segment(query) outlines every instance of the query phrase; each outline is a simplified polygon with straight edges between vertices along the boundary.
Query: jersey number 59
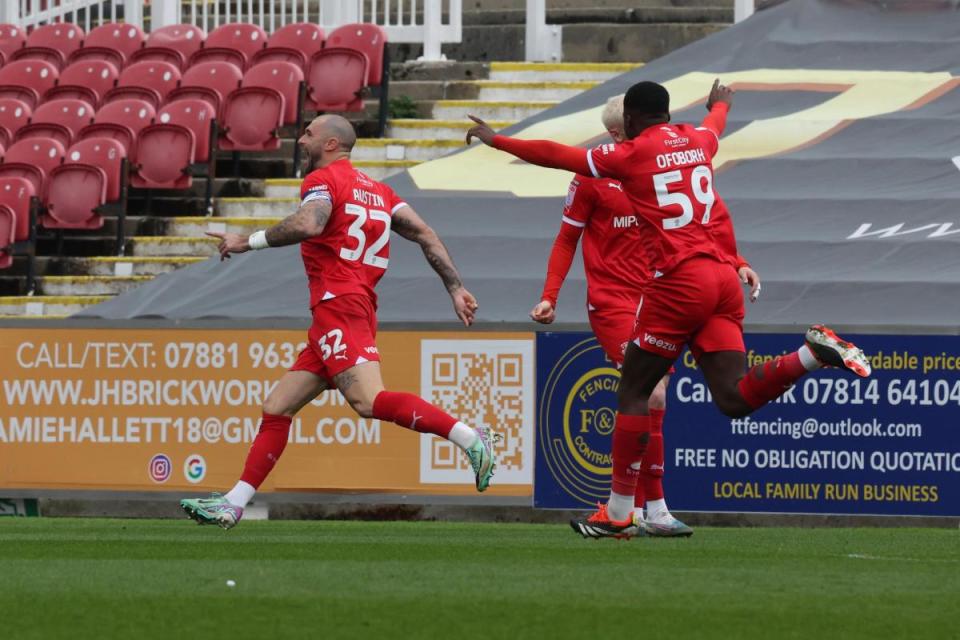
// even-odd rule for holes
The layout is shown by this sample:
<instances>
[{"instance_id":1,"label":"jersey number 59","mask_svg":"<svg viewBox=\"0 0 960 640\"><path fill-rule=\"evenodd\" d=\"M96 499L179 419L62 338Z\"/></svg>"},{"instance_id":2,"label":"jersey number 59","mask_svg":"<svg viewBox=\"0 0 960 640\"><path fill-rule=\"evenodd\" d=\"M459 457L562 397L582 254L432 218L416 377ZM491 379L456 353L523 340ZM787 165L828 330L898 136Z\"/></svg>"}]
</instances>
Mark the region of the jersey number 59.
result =
<instances>
[{"instance_id":1,"label":"jersey number 59","mask_svg":"<svg viewBox=\"0 0 960 640\"><path fill-rule=\"evenodd\" d=\"M680 205L682 212L680 216L663 219L662 225L665 230L677 229L686 226L694 219L694 206L687 194L682 192L670 193L668 185L684 180L680 169L672 171L653 175L654 186L659 206L663 208L672 205ZM705 165L698 165L689 173L689 181L692 193L697 202L705 206L701 219L701 224L708 224L712 207L716 199L712 182L712 173L709 167Z\"/></svg>"},{"instance_id":2,"label":"jersey number 59","mask_svg":"<svg viewBox=\"0 0 960 640\"><path fill-rule=\"evenodd\" d=\"M391 220L388 212L377 210L369 210L359 205L349 203L344 206L344 213L357 217L351 224L347 232L349 236L357 241L357 246L353 249L341 247L339 254L342 259L353 261L361 259L364 264L383 269L387 269L388 259L377 255L387 243L389 238ZM368 219L383 222L384 226L380 234L372 244L367 247L367 234L363 228Z\"/></svg>"}]
</instances>

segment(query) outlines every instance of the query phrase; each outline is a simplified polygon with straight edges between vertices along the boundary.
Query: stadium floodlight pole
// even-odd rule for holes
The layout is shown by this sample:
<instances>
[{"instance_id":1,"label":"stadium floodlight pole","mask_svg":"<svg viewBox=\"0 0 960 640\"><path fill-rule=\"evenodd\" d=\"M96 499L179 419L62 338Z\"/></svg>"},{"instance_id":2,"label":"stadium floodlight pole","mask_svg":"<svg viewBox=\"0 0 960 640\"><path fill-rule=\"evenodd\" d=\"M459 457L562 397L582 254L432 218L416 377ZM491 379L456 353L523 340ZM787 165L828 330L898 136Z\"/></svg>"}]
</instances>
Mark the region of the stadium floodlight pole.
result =
<instances>
[{"instance_id":1,"label":"stadium floodlight pole","mask_svg":"<svg viewBox=\"0 0 960 640\"><path fill-rule=\"evenodd\" d=\"M750 17L755 11L755 0L735 0L734 5L734 20L736 24Z\"/></svg>"}]
</instances>

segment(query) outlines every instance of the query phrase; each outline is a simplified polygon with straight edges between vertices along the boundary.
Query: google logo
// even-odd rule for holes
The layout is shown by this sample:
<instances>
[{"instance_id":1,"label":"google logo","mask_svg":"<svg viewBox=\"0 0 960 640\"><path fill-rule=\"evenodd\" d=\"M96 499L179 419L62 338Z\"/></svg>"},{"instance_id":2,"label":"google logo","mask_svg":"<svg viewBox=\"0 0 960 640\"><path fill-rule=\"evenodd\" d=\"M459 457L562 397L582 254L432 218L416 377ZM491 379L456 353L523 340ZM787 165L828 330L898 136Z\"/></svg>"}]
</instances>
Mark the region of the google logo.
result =
<instances>
[{"instance_id":1,"label":"google logo","mask_svg":"<svg viewBox=\"0 0 960 640\"><path fill-rule=\"evenodd\" d=\"M207 464L203 456L196 454L192 454L187 457L184 463L183 469L184 475L187 481L193 484L201 482L205 477L207 468Z\"/></svg>"}]
</instances>

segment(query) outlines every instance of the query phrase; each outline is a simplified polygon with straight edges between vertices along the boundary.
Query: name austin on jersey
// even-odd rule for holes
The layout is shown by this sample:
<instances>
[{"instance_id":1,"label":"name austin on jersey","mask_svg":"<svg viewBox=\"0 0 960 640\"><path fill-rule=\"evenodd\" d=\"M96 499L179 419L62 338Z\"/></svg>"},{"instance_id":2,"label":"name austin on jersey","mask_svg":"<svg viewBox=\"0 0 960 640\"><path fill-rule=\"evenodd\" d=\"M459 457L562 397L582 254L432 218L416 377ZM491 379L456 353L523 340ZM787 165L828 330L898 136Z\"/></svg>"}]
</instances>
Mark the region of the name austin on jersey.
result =
<instances>
[{"instance_id":1,"label":"name austin on jersey","mask_svg":"<svg viewBox=\"0 0 960 640\"><path fill-rule=\"evenodd\" d=\"M371 207L371 206L385 209L385 202L381 195L354 188L352 190L353 200L358 203ZM321 199L332 201L327 185L318 185L308 190L301 202L301 205L314 200Z\"/></svg>"}]
</instances>

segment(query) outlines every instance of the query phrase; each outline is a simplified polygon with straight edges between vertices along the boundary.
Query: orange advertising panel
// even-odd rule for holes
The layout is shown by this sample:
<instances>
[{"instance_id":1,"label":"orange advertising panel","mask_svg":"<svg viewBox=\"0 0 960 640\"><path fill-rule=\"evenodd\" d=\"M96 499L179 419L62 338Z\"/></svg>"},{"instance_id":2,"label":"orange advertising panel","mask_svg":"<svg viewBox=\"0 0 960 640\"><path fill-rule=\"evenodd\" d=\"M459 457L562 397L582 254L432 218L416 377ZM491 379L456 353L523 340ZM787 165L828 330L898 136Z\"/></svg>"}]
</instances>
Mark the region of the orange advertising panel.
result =
<instances>
[{"instance_id":1,"label":"orange advertising panel","mask_svg":"<svg viewBox=\"0 0 960 640\"><path fill-rule=\"evenodd\" d=\"M230 488L236 480L258 428L262 402L302 348L306 332L280 330L0 329L0 489L182 490L191 493ZM487 424L504 437L497 450L500 463L489 494L517 496L532 495L535 384L533 333L440 333L384 332L377 337L386 387L419 394L468 424ZM337 391L326 391L295 418L285 454L261 489L268 491L357 491L468 495L475 492L467 458L446 440L413 432L387 422L357 416Z\"/></svg>"}]
</instances>

